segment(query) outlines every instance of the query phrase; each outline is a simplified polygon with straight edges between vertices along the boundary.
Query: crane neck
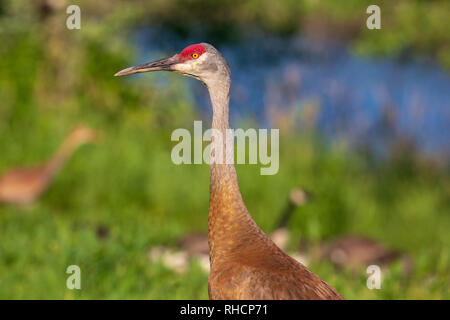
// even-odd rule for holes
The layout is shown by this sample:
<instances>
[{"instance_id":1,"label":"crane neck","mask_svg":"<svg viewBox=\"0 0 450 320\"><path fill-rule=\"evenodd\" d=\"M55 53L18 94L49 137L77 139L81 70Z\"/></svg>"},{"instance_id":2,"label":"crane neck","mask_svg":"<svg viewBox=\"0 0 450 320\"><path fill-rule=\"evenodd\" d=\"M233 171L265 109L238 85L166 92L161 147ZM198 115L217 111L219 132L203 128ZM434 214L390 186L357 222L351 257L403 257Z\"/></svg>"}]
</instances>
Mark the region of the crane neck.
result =
<instances>
[{"instance_id":1,"label":"crane neck","mask_svg":"<svg viewBox=\"0 0 450 320\"><path fill-rule=\"evenodd\" d=\"M211 194L215 194L217 186L222 186L240 195L235 168L233 163L224 164L227 154L234 157L234 146L233 141L227 141L227 131L229 128L229 97L230 81L228 76L227 81L223 81L209 82L207 86L210 96L213 112L212 129L220 134L222 138L215 141L216 137L212 136L212 154L219 148L221 149L223 163L211 163L210 172Z\"/></svg>"},{"instance_id":2,"label":"crane neck","mask_svg":"<svg viewBox=\"0 0 450 320\"><path fill-rule=\"evenodd\" d=\"M79 143L68 137L62 144L48 162L47 161L46 168L47 172L52 175L60 170L62 166L63 166L73 153L78 147Z\"/></svg>"},{"instance_id":3,"label":"crane neck","mask_svg":"<svg viewBox=\"0 0 450 320\"><path fill-rule=\"evenodd\" d=\"M239 240L249 235L251 230L258 229L247 210L241 195L234 163L211 163L210 168L210 203L208 227L208 237L210 252L211 266L214 267L214 262L225 261L236 252L235 247L241 245ZM213 82L207 84L211 100L213 112L212 129L216 130L222 134L222 148L224 156L230 157L230 153L234 157L234 137L226 143L226 133L229 128L229 96L230 82L229 77L224 81ZM213 136L212 145L216 143ZM233 149L226 151L227 146ZM220 147L215 145L213 148Z\"/></svg>"},{"instance_id":4,"label":"crane neck","mask_svg":"<svg viewBox=\"0 0 450 320\"><path fill-rule=\"evenodd\" d=\"M208 89L210 96L213 111L213 115L212 128L222 131L223 130L229 129L229 100L230 80L225 81L217 81L208 83Z\"/></svg>"}]
</instances>

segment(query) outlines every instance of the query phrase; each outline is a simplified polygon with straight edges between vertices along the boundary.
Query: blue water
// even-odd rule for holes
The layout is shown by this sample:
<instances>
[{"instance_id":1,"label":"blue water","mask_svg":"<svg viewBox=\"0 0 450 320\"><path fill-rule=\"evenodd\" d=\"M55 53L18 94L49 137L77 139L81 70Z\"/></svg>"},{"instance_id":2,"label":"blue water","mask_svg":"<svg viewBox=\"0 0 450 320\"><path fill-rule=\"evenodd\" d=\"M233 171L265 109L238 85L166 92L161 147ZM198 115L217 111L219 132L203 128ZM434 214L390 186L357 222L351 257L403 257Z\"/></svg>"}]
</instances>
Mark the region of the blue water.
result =
<instances>
[{"instance_id":1,"label":"blue water","mask_svg":"<svg viewBox=\"0 0 450 320\"><path fill-rule=\"evenodd\" d=\"M320 106L316 126L330 140L343 139L357 146L386 146L396 137L409 138L425 153L442 156L449 160L450 153L450 75L435 64L418 60L405 62L392 59L378 59L358 56L341 43L314 44L301 37L280 38L263 35L255 35L242 42L230 44L213 43L228 61L232 72L232 82L230 110L232 124L238 123L240 118L256 118L261 126L273 126L267 110L271 106L279 110L301 109L313 101ZM138 64L174 54L190 44L204 41L200 36L182 38L169 31L156 28L147 28L137 32L134 40L139 52ZM207 93L195 79L189 82L195 99L198 107L210 112ZM299 121L297 128L302 129Z\"/></svg>"}]
</instances>

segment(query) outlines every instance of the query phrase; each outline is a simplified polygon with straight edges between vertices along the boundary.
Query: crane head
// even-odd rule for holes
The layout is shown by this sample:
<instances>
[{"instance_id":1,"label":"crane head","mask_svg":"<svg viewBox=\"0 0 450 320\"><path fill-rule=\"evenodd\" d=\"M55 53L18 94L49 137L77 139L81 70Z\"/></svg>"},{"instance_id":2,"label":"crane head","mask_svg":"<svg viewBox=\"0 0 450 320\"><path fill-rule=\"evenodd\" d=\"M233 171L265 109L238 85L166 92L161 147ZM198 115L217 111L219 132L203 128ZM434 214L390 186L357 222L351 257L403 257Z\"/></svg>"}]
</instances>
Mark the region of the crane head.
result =
<instances>
[{"instance_id":1,"label":"crane head","mask_svg":"<svg viewBox=\"0 0 450 320\"><path fill-rule=\"evenodd\" d=\"M222 56L212 45L205 43L189 45L179 53L171 57L127 68L116 73L115 76L121 76L144 72L159 71L170 71L195 78L200 80L206 84L211 81L224 76L229 79L230 73L228 65L226 61Z\"/></svg>"}]
</instances>

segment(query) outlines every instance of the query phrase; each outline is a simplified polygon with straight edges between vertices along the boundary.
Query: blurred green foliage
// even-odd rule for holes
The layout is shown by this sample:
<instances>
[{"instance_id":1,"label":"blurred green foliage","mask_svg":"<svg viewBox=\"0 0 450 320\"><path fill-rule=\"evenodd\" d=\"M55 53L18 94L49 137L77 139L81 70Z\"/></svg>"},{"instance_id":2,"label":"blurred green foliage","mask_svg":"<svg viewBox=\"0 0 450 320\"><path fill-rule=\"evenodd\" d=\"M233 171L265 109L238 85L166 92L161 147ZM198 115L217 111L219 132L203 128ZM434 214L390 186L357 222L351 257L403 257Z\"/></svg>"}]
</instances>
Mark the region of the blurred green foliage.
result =
<instances>
[{"instance_id":1,"label":"blurred green foliage","mask_svg":"<svg viewBox=\"0 0 450 320\"><path fill-rule=\"evenodd\" d=\"M365 18L362 1L307 1L220 1L159 1L80 1L83 11L82 30L65 30L65 7L46 8L44 2L0 1L0 139L0 172L9 167L38 163L52 154L67 132L81 121L104 132L104 139L97 145L84 147L76 153L41 200L27 208L0 206L0 298L88 298L207 299L207 276L194 261L187 275L179 275L148 259L147 252L154 245L173 245L178 237L190 231L207 230L209 173L207 165L177 166L170 161L170 133L177 127L191 128L193 119L203 118L190 102L184 100L185 80L175 75L170 76L170 86L163 90L150 80L157 75L144 75L146 81L113 78L113 73L131 64L133 53L128 37L135 26L151 21L170 25L196 23L209 25L237 23L261 26L277 32L291 32L309 18L308 14L315 10L343 23ZM301 236L317 241L346 233L366 234L410 255L415 263L410 277L403 274L400 266L394 266L384 279L382 290L367 290L365 273L355 275L337 272L327 263L312 262L311 268L349 299L450 299L450 267L450 174L448 168L414 153L396 153L384 163L375 163L370 155L350 151L345 145L326 146L312 129L297 133L287 127L280 132L281 143L280 170L276 176L261 176L257 166L237 166L241 189L249 210L258 224L266 231L272 230L291 188L300 185L312 191L316 196L313 202L298 210L288 227L294 236L289 246L294 250ZM448 46L444 42L447 20L438 18L449 3L442 1L398 1L391 11L382 9L384 34L364 30L356 39L357 48L365 52L397 52L407 47L448 59ZM66 267L72 264L80 265L82 272L82 291L66 290ZM416 25L414 17L431 21L430 25ZM98 235L99 227L108 231L108 235L101 239ZM228 14L214 13L217 8Z\"/></svg>"},{"instance_id":2,"label":"blurred green foliage","mask_svg":"<svg viewBox=\"0 0 450 320\"><path fill-rule=\"evenodd\" d=\"M120 8L120 19L139 25L147 24L158 25L186 34L199 29L210 38L219 38L223 40L236 41L251 33L260 30L280 35L284 35L302 32L310 36L326 40L341 40L350 41L359 53L371 55L388 55L402 58L414 56L436 59L446 68L450 69L450 22L447 16L450 11L450 2L445 0L406 0L375 2L370 0L348 0L344 1L324 0L248 0L244 1L234 0L213 1L209 0L155 0L149 1L139 0L123 2L119 1L109 1L101 3L85 0L80 5L97 15ZM366 26L367 13L366 8L372 4L377 4L381 10L382 30L369 30Z\"/></svg>"}]
</instances>

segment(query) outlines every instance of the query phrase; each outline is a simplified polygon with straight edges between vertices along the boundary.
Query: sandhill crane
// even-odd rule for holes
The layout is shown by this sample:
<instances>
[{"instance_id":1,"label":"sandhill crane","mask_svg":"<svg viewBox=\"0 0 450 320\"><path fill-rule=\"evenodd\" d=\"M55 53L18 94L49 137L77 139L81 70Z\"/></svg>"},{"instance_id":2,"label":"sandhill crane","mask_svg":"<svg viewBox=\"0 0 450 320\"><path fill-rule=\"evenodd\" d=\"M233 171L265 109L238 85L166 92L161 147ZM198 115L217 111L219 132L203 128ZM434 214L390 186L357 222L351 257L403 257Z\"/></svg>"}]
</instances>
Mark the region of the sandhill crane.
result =
<instances>
[{"instance_id":1,"label":"sandhill crane","mask_svg":"<svg viewBox=\"0 0 450 320\"><path fill-rule=\"evenodd\" d=\"M217 162L213 161L210 165L210 204L208 224L208 239L211 270L208 283L208 290L210 299L344 299L337 291L300 263L283 252L258 226L250 215L241 196L234 164ZM205 43L188 46L179 53L171 57L121 70L114 75L121 76L144 72L165 70L196 78L205 84L209 92L213 111L212 128L221 133L224 138L229 127L228 119L230 79L230 70L226 61L212 45ZM226 139L222 139L222 144L215 142L214 150L226 150Z\"/></svg>"},{"instance_id":2,"label":"sandhill crane","mask_svg":"<svg viewBox=\"0 0 450 320\"><path fill-rule=\"evenodd\" d=\"M70 132L56 153L47 161L39 166L27 168L16 168L6 171L0 178L0 202L15 205L28 205L35 201L48 187L54 176L64 164L72 154L80 145L94 141L97 135L95 131L85 126L78 126Z\"/></svg>"},{"instance_id":3,"label":"sandhill crane","mask_svg":"<svg viewBox=\"0 0 450 320\"><path fill-rule=\"evenodd\" d=\"M328 243L321 244L317 248L313 250L318 258L330 261L338 268L347 270L353 272L364 270L370 265L374 264L376 265L385 266L396 260L401 260L405 274L410 274L412 267L412 262L409 257L395 250L393 250L374 240L365 236L348 234L339 237Z\"/></svg>"}]
</instances>

